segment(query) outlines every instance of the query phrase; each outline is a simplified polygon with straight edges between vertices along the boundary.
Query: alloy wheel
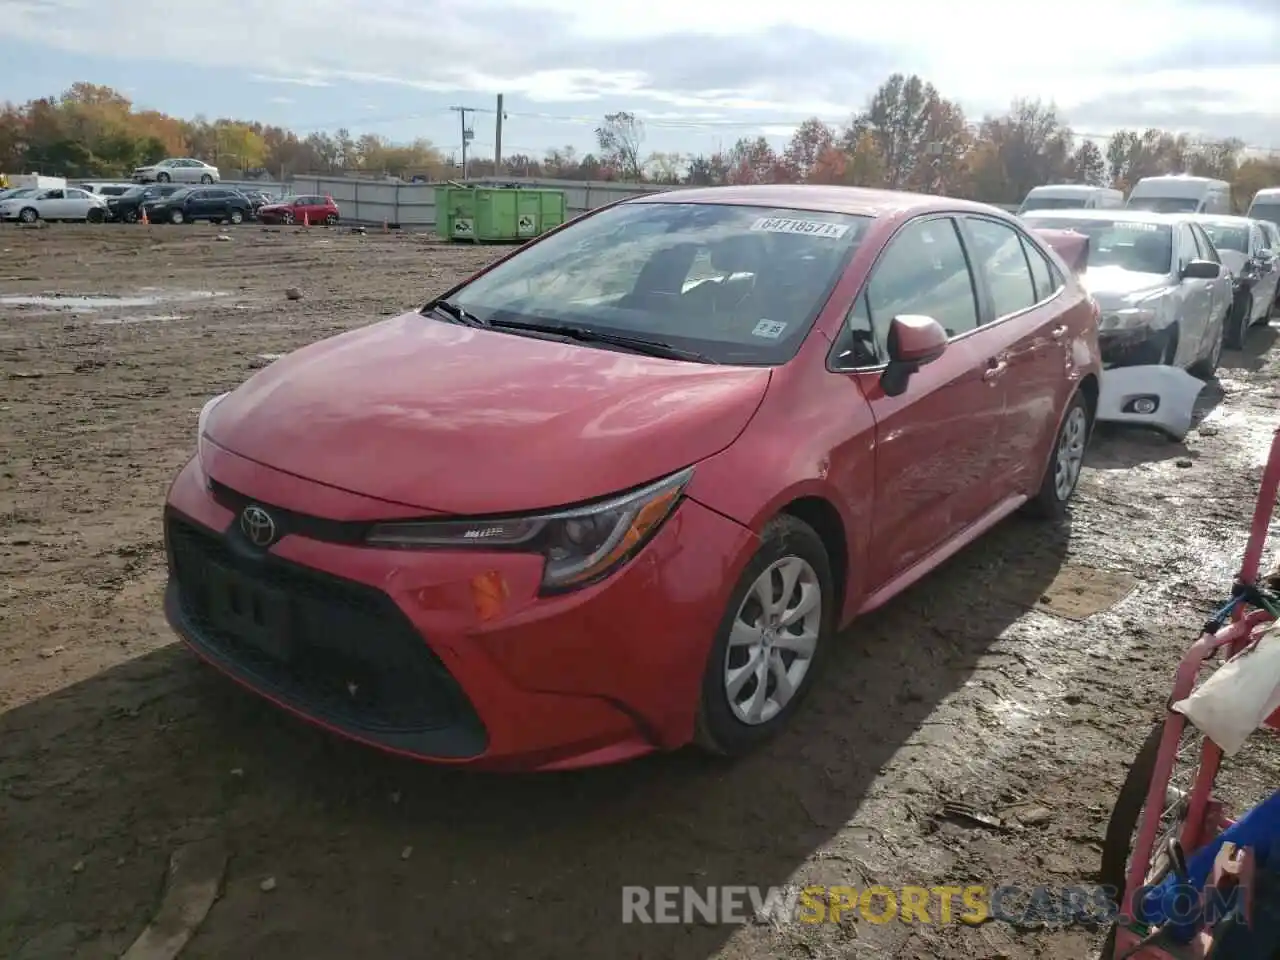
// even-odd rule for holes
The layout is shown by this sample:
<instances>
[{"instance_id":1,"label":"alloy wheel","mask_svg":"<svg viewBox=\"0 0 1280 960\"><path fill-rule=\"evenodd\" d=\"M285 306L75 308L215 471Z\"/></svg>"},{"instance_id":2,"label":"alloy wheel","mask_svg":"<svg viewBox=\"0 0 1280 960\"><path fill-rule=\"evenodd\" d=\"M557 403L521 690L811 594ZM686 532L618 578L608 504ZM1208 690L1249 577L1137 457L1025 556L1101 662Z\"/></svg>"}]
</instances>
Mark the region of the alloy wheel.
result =
<instances>
[{"instance_id":1,"label":"alloy wheel","mask_svg":"<svg viewBox=\"0 0 1280 960\"><path fill-rule=\"evenodd\" d=\"M723 675L724 691L732 713L740 722L753 726L767 723L785 708L801 685L812 664L821 629L823 610L822 586L816 571L806 560L792 554L775 561L758 576L736 612L726 650Z\"/></svg>"},{"instance_id":2,"label":"alloy wheel","mask_svg":"<svg viewBox=\"0 0 1280 960\"><path fill-rule=\"evenodd\" d=\"M1074 490L1079 478L1083 462L1088 432L1087 412L1078 404L1070 410L1060 432L1055 458L1054 490L1059 499L1064 502L1069 499Z\"/></svg>"}]
</instances>

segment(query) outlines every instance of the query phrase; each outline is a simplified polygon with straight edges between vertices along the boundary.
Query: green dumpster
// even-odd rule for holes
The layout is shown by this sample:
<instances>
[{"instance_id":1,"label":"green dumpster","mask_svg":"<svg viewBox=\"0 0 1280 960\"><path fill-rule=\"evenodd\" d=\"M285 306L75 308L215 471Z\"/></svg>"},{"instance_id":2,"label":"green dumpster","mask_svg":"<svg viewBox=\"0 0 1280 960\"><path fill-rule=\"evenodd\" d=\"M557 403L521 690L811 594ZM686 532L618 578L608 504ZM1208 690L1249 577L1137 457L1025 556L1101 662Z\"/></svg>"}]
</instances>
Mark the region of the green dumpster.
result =
<instances>
[{"instance_id":1,"label":"green dumpster","mask_svg":"<svg viewBox=\"0 0 1280 960\"><path fill-rule=\"evenodd\" d=\"M437 234L444 239L477 243L516 243L535 238L566 221L565 191L514 186L465 186L452 184L435 187Z\"/></svg>"}]
</instances>

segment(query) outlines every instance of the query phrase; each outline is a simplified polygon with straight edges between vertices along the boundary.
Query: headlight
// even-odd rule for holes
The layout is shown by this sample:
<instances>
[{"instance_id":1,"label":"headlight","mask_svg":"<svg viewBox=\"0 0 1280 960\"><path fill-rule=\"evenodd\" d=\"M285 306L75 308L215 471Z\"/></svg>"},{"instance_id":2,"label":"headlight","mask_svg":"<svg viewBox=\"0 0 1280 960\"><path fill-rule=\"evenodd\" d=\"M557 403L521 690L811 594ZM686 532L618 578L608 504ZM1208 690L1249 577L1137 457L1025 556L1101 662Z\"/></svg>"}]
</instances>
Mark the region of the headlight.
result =
<instances>
[{"instance_id":1,"label":"headlight","mask_svg":"<svg viewBox=\"0 0 1280 960\"><path fill-rule=\"evenodd\" d=\"M1100 326L1100 330L1113 330L1124 329L1128 330L1156 325L1158 318L1158 311L1151 307L1132 307L1104 314Z\"/></svg>"},{"instance_id":2,"label":"headlight","mask_svg":"<svg viewBox=\"0 0 1280 960\"><path fill-rule=\"evenodd\" d=\"M229 393L225 392L221 394L213 397L206 402L201 409L198 418L197 432L198 438L203 436L208 419L214 407L226 397Z\"/></svg>"},{"instance_id":3,"label":"headlight","mask_svg":"<svg viewBox=\"0 0 1280 960\"><path fill-rule=\"evenodd\" d=\"M569 590L600 579L626 562L652 537L674 510L693 473L692 467L635 491L589 506L529 516L467 520L397 522L376 524L367 537L367 545L384 548L415 549L441 548L502 550L539 554L545 558L542 589L549 592Z\"/></svg>"}]
</instances>

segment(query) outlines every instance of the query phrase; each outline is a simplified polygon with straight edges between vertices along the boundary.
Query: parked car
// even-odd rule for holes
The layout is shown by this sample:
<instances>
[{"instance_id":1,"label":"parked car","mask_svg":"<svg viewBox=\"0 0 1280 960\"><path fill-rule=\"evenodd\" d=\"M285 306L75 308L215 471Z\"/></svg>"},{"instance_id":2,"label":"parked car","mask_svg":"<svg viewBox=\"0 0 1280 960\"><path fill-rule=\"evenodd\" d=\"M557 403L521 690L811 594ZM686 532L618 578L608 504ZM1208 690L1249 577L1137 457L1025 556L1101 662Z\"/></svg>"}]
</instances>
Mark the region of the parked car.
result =
<instances>
[{"instance_id":1,"label":"parked car","mask_svg":"<svg viewBox=\"0 0 1280 960\"><path fill-rule=\"evenodd\" d=\"M138 167L133 171L132 178L135 182L186 183L214 184L220 180L219 168L199 160L188 158L164 159L156 164Z\"/></svg>"},{"instance_id":2,"label":"parked car","mask_svg":"<svg viewBox=\"0 0 1280 960\"><path fill-rule=\"evenodd\" d=\"M130 223L135 223L140 219L142 208L145 203L154 202L187 188L173 184L152 184L148 185L137 185L119 197L107 198L109 220Z\"/></svg>"},{"instance_id":3,"label":"parked car","mask_svg":"<svg viewBox=\"0 0 1280 960\"><path fill-rule=\"evenodd\" d=\"M637 197L587 214L535 240L416 311L307 346L206 404L198 416L197 450L170 488L165 517L170 576L164 605L172 626L202 658L287 710L353 739L419 758L500 768L560 769L612 762L689 743L736 756L791 721L845 624L882 604L1020 507L1061 517L1078 480L1101 381L1095 310L1086 292L1056 254L1004 211L967 201L843 187L761 186L696 189Z\"/></svg>"},{"instance_id":4,"label":"parked car","mask_svg":"<svg viewBox=\"0 0 1280 960\"><path fill-rule=\"evenodd\" d=\"M1031 189L1018 209L1019 216L1034 211L1061 209L1123 208L1125 201L1124 193L1120 190L1079 184L1055 184L1038 186Z\"/></svg>"},{"instance_id":5,"label":"parked car","mask_svg":"<svg viewBox=\"0 0 1280 960\"><path fill-rule=\"evenodd\" d=\"M66 188L31 190L29 194L19 196L15 195L0 201L0 220L15 220L32 224L38 220L53 221L86 221L99 224L107 219L107 205L104 199L77 188Z\"/></svg>"},{"instance_id":6,"label":"parked car","mask_svg":"<svg viewBox=\"0 0 1280 960\"><path fill-rule=\"evenodd\" d=\"M253 213L251 205L247 199L233 189L217 187L206 188L180 188L166 197L143 201L150 222L179 224L203 220L219 223L239 224L252 217Z\"/></svg>"},{"instance_id":7,"label":"parked car","mask_svg":"<svg viewBox=\"0 0 1280 960\"><path fill-rule=\"evenodd\" d=\"M1227 181L1183 174L1143 177L1133 186L1125 206L1129 210L1169 213L1185 213L1232 214L1231 185Z\"/></svg>"},{"instance_id":8,"label":"parked car","mask_svg":"<svg viewBox=\"0 0 1280 960\"><path fill-rule=\"evenodd\" d=\"M312 225L336 225L340 219L340 209L331 196L304 195L290 198L277 202L264 205L258 208L257 217L261 223L276 224L291 224L307 222Z\"/></svg>"},{"instance_id":9,"label":"parked car","mask_svg":"<svg viewBox=\"0 0 1280 960\"><path fill-rule=\"evenodd\" d=\"M1248 218L1270 223L1280 229L1280 187L1260 189L1254 196L1246 213Z\"/></svg>"},{"instance_id":10,"label":"parked car","mask_svg":"<svg viewBox=\"0 0 1280 960\"><path fill-rule=\"evenodd\" d=\"M258 211L264 206L277 202L277 199L262 191L241 189L239 192L248 200L256 218Z\"/></svg>"},{"instance_id":11,"label":"parked car","mask_svg":"<svg viewBox=\"0 0 1280 960\"><path fill-rule=\"evenodd\" d=\"M1030 227L1074 230L1090 238L1082 282L1098 302L1101 313L1099 338L1104 362L1109 366L1151 364L1178 366L1208 380L1216 371L1222 350L1224 325L1233 302L1232 281L1209 237L1191 215L1167 215L1140 211L1065 210L1044 214L1031 213L1022 218Z\"/></svg>"},{"instance_id":12,"label":"parked car","mask_svg":"<svg viewBox=\"0 0 1280 960\"><path fill-rule=\"evenodd\" d=\"M1272 251L1260 221L1234 216L1197 215L1193 218L1211 238L1222 259L1235 278L1235 300L1233 312L1228 324L1228 346L1238 349L1242 347L1249 327L1267 322L1274 313L1280 276L1280 265Z\"/></svg>"},{"instance_id":13,"label":"parked car","mask_svg":"<svg viewBox=\"0 0 1280 960\"><path fill-rule=\"evenodd\" d=\"M133 183L95 183L79 183L80 188L92 194L106 198L121 196L135 187Z\"/></svg>"}]
</instances>

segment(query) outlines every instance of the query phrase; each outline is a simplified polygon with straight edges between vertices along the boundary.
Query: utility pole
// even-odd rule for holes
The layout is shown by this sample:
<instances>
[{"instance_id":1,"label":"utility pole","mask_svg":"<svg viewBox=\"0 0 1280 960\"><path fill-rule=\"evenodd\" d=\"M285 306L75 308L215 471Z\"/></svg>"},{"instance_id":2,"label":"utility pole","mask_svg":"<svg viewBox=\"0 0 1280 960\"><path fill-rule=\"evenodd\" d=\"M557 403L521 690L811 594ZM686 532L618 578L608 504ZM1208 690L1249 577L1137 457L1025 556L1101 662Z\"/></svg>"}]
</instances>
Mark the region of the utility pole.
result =
<instances>
[{"instance_id":1,"label":"utility pole","mask_svg":"<svg viewBox=\"0 0 1280 960\"><path fill-rule=\"evenodd\" d=\"M498 93L496 100L495 152L494 157L494 176L501 176L502 164L502 134L504 115L504 94Z\"/></svg>"},{"instance_id":2,"label":"utility pole","mask_svg":"<svg viewBox=\"0 0 1280 960\"><path fill-rule=\"evenodd\" d=\"M474 137L474 130L468 127L467 120L467 115L476 112L474 108L462 106L451 106L451 110L460 114L461 134L462 179L465 181L467 177L467 166L468 144Z\"/></svg>"}]
</instances>

